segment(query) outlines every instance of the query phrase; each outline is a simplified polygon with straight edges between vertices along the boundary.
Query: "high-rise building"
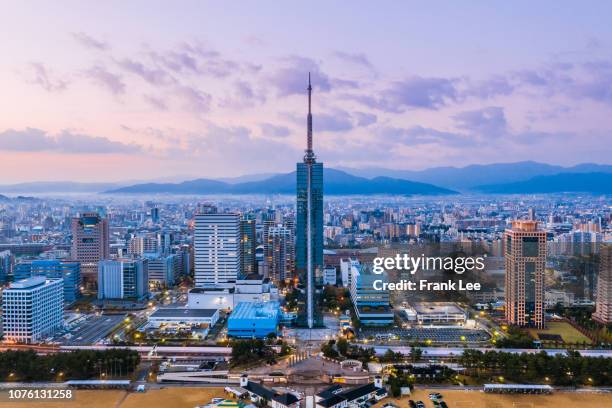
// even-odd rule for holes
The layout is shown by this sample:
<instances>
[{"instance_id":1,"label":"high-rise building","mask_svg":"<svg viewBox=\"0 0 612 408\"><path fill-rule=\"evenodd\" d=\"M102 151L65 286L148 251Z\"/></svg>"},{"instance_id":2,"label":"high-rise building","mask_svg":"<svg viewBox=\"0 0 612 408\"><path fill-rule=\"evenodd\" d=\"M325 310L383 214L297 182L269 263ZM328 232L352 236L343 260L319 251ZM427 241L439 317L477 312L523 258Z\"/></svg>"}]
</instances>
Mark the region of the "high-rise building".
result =
<instances>
[{"instance_id":1,"label":"high-rise building","mask_svg":"<svg viewBox=\"0 0 612 408\"><path fill-rule=\"evenodd\" d=\"M80 263L76 261L54 260L32 260L30 268L30 276L43 276L49 279L62 279L64 291L64 301L68 303L72 303L80 297L81 293L81 276Z\"/></svg>"},{"instance_id":2,"label":"high-rise building","mask_svg":"<svg viewBox=\"0 0 612 408\"><path fill-rule=\"evenodd\" d=\"M119 260L105 260L99 262L98 279L98 299L144 299L148 294L148 260L144 259L121 259Z\"/></svg>"},{"instance_id":3,"label":"high-rise building","mask_svg":"<svg viewBox=\"0 0 612 408\"><path fill-rule=\"evenodd\" d=\"M255 255L256 249L256 221L251 215L243 215L240 222L241 230L241 258L242 266L241 271L244 276L246 276L257 272Z\"/></svg>"},{"instance_id":4,"label":"high-rise building","mask_svg":"<svg viewBox=\"0 0 612 408\"><path fill-rule=\"evenodd\" d=\"M3 305L2 311L4 339L6 340L24 343L34 343L39 342L54 334L63 325L63 284L61 279L47 279L41 276L37 276L14 282L2 293Z\"/></svg>"},{"instance_id":5,"label":"high-rise building","mask_svg":"<svg viewBox=\"0 0 612 408\"><path fill-rule=\"evenodd\" d=\"M195 214L194 248L195 268L195 287L212 286L222 284L233 284L241 275L242 262L241 257L240 230L240 215L235 213L221 213L210 212Z\"/></svg>"},{"instance_id":6,"label":"high-rise building","mask_svg":"<svg viewBox=\"0 0 612 408\"><path fill-rule=\"evenodd\" d=\"M160 219L160 212L159 208L153 207L150 211L151 215L151 219L153 223L158 223Z\"/></svg>"},{"instance_id":7,"label":"high-rise building","mask_svg":"<svg viewBox=\"0 0 612 408\"><path fill-rule=\"evenodd\" d=\"M544 277L546 257L546 232L538 228L538 222L530 220L512 221L512 227L505 232L505 294L506 298L505 309L505 316L508 323L519 326L531 326L539 328L544 327L544 306L545 296Z\"/></svg>"},{"instance_id":8,"label":"high-rise building","mask_svg":"<svg viewBox=\"0 0 612 408\"><path fill-rule=\"evenodd\" d=\"M592 319L604 324L608 324L612 323L612 244L605 244L600 247L599 255L600 259L599 264L599 273L597 281L597 286L596 309L592 316Z\"/></svg>"},{"instance_id":9,"label":"high-rise building","mask_svg":"<svg viewBox=\"0 0 612 408\"><path fill-rule=\"evenodd\" d=\"M317 270L322 271L323 266L323 164L317 162L313 149L311 101L312 88L309 75L308 92L307 140L307 147L303 161L297 164L296 247L296 271L299 276L299 283L305 292L304 307L300 309L301 313L298 317L298 323L305 325L310 328L321 323L321 314L316 305L315 288L315 276Z\"/></svg>"},{"instance_id":10,"label":"high-rise building","mask_svg":"<svg viewBox=\"0 0 612 408\"><path fill-rule=\"evenodd\" d=\"M3 284L9 282L9 276L12 275L12 268L13 258L10 250L5 250L0 252L0 284Z\"/></svg>"},{"instance_id":11,"label":"high-rise building","mask_svg":"<svg viewBox=\"0 0 612 408\"><path fill-rule=\"evenodd\" d=\"M98 213L84 213L79 216L72 219L72 244L71 259L81 262L81 273L84 283L88 285L93 285L97 277L97 265L100 260L108 259L110 252L108 219L102 218Z\"/></svg>"},{"instance_id":12,"label":"high-rise building","mask_svg":"<svg viewBox=\"0 0 612 408\"><path fill-rule=\"evenodd\" d=\"M292 239L291 230L281 225L268 225L266 224L264 228L264 277L268 277L275 283L291 280L292 276L290 268L292 262L290 258L292 254L291 248L292 244Z\"/></svg>"}]
</instances>

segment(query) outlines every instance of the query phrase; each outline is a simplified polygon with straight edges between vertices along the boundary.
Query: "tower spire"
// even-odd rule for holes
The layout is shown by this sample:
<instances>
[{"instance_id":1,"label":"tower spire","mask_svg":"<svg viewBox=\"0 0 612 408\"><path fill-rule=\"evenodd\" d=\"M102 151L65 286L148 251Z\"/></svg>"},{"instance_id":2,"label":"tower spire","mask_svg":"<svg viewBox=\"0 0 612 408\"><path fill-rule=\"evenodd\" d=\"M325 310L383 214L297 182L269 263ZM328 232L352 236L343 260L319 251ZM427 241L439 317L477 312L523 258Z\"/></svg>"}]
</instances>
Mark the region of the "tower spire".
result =
<instances>
[{"instance_id":1,"label":"tower spire","mask_svg":"<svg viewBox=\"0 0 612 408\"><path fill-rule=\"evenodd\" d=\"M308 104L307 127L307 145L306 154L304 158L306 163L306 161L310 162L314 162L315 158L313 147L313 134L312 123L311 100L312 96L311 75L309 71L308 78L308 88L307 86L308 94Z\"/></svg>"}]
</instances>

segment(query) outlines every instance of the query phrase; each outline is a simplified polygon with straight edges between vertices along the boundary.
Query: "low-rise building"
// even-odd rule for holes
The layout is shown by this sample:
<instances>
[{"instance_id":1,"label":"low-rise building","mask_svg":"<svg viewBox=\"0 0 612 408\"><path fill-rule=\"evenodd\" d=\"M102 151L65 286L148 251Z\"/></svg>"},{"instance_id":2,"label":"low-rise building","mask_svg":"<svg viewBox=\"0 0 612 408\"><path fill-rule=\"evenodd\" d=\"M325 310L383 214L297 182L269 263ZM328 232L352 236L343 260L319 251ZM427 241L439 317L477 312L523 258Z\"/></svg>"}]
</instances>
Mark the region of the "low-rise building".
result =
<instances>
[{"instance_id":1,"label":"low-rise building","mask_svg":"<svg viewBox=\"0 0 612 408\"><path fill-rule=\"evenodd\" d=\"M248 338L263 338L271 334L277 334L280 320L280 304L276 301L268 302L241 302L236 305L228 320L227 328L229 337Z\"/></svg>"}]
</instances>

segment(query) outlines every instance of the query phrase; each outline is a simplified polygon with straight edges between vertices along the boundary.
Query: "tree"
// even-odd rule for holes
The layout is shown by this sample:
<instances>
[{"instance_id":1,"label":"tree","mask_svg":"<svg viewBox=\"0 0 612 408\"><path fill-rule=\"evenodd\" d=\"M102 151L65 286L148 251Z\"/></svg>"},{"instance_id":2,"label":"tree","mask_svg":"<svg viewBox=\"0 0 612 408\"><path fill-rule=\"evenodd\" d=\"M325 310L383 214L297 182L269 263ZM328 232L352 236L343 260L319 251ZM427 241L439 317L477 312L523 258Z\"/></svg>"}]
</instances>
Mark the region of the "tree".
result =
<instances>
[{"instance_id":1,"label":"tree","mask_svg":"<svg viewBox=\"0 0 612 408\"><path fill-rule=\"evenodd\" d=\"M345 338L341 338L336 342L336 346L338 351L341 355L346 356L348 351L348 342Z\"/></svg>"},{"instance_id":2,"label":"tree","mask_svg":"<svg viewBox=\"0 0 612 408\"><path fill-rule=\"evenodd\" d=\"M412 347L410 351L410 358L412 362L418 362L421 358L423 353L421 349L417 347Z\"/></svg>"}]
</instances>

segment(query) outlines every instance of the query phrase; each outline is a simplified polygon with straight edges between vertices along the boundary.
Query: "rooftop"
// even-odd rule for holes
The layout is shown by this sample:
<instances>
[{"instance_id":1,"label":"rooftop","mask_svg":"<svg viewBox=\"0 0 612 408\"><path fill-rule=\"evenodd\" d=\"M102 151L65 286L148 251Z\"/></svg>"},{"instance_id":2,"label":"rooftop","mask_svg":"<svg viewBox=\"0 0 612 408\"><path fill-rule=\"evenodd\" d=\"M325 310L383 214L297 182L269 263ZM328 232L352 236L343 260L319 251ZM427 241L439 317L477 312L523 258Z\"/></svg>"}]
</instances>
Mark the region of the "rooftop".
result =
<instances>
[{"instance_id":1,"label":"rooftop","mask_svg":"<svg viewBox=\"0 0 612 408\"><path fill-rule=\"evenodd\" d=\"M457 304L450 302L423 302L421 303L413 303L412 306L415 311L420 314L461 314L466 313Z\"/></svg>"},{"instance_id":2,"label":"rooftop","mask_svg":"<svg viewBox=\"0 0 612 408\"><path fill-rule=\"evenodd\" d=\"M213 316L217 313L217 309L199 309L177 308L161 308L154 312L151 316L153 318L178 318L182 317L199 318L208 318Z\"/></svg>"},{"instance_id":3,"label":"rooftop","mask_svg":"<svg viewBox=\"0 0 612 408\"><path fill-rule=\"evenodd\" d=\"M279 317L280 309L280 304L276 301L271 301L267 302L241 302L236 305L229 319L274 319Z\"/></svg>"}]
</instances>

